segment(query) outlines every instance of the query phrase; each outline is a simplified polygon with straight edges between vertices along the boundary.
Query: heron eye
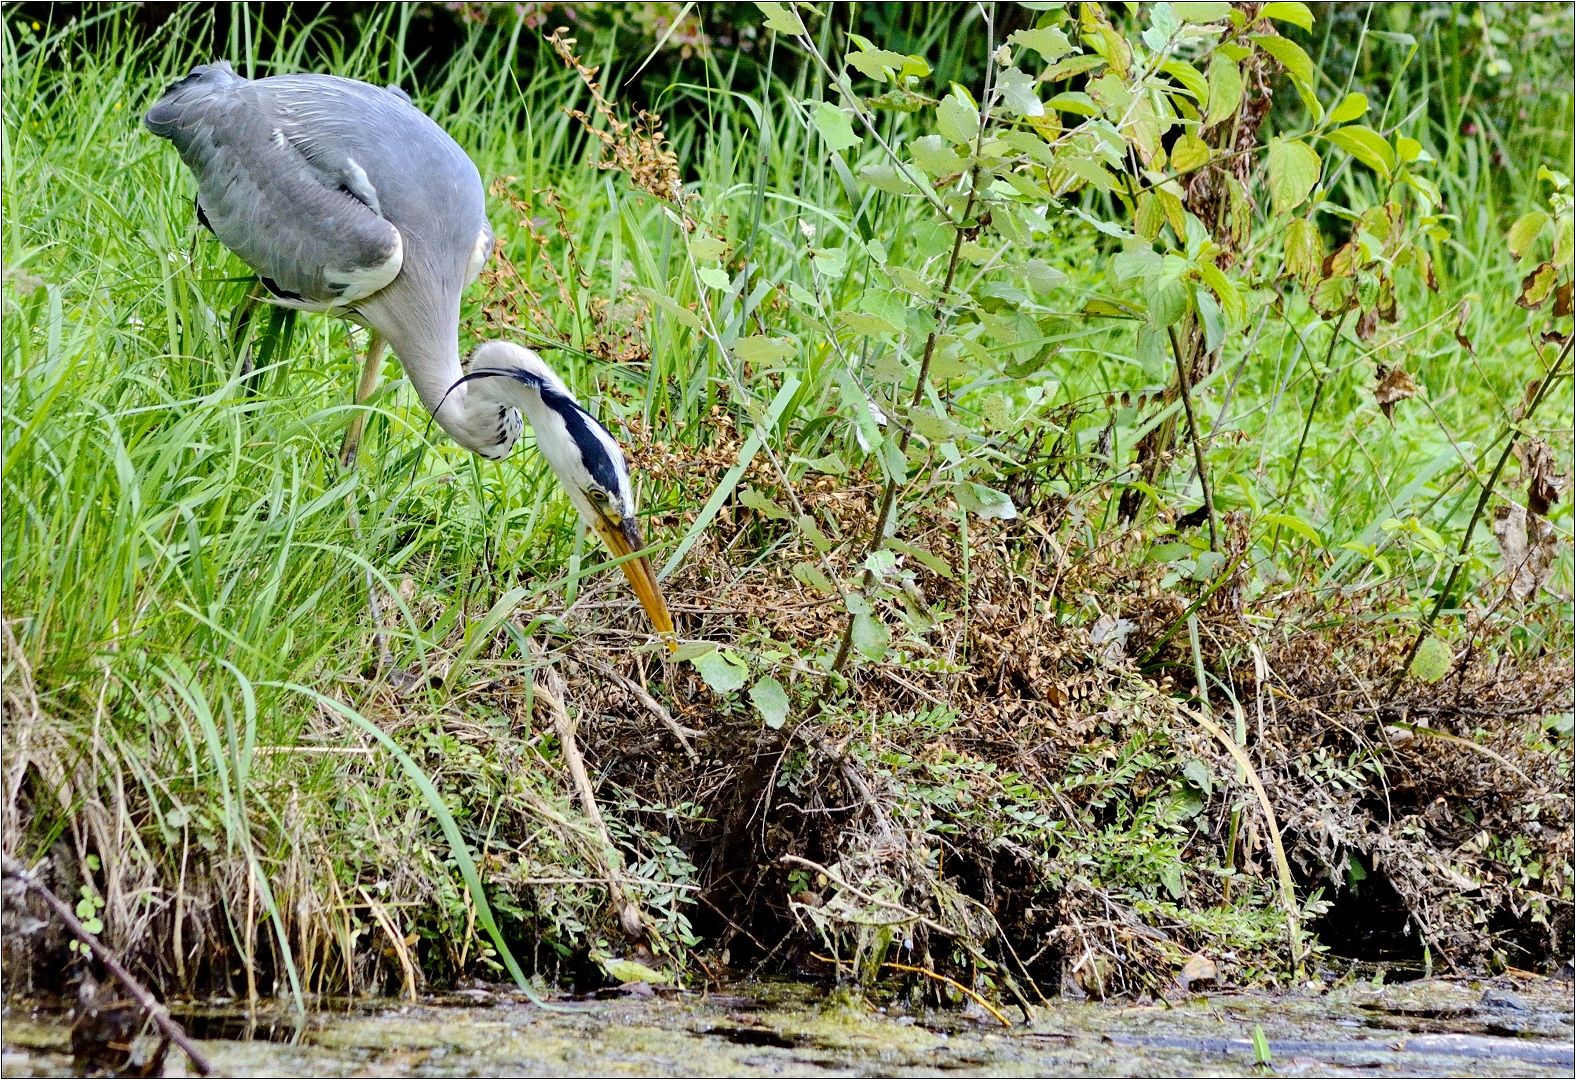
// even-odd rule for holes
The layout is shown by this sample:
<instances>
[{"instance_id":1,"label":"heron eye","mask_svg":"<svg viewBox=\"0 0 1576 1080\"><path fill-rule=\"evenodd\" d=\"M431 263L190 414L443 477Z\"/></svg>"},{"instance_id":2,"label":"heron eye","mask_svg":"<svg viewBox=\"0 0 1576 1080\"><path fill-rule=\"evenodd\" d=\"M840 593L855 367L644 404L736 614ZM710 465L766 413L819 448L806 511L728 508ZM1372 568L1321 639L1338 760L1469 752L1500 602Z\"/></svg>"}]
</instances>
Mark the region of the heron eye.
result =
<instances>
[{"instance_id":1,"label":"heron eye","mask_svg":"<svg viewBox=\"0 0 1576 1080\"><path fill-rule=\"evenodd\" d=\"M608 497L606 493L599 489L594 488L589 491L589 495L592 500L598 503L605 503Z\"/></svg>"}]
</instances>

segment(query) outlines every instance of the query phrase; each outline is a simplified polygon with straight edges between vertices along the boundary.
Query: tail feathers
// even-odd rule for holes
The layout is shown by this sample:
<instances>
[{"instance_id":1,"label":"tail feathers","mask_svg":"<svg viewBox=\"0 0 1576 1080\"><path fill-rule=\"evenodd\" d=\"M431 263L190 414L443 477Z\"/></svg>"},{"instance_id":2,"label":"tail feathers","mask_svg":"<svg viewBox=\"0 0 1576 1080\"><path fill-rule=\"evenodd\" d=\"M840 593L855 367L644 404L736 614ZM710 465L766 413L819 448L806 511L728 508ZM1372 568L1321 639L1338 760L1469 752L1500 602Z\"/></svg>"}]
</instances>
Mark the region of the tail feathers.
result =
<instances>
[{"instance_id":1,"label":"tail feathers","mask_svg":"<svg viewBox=\"0 0 1576 1080\"><path fill-rule=\"evenodd\" d=\"M212 64L197 66L186 76L171 85L145 115L144 124L154 134L167 138L172 135L186 109L196 102L210 95L213 91L233 84L248 81L235 73L228 61L220 60Z\"/></svg>"}]
</instances>

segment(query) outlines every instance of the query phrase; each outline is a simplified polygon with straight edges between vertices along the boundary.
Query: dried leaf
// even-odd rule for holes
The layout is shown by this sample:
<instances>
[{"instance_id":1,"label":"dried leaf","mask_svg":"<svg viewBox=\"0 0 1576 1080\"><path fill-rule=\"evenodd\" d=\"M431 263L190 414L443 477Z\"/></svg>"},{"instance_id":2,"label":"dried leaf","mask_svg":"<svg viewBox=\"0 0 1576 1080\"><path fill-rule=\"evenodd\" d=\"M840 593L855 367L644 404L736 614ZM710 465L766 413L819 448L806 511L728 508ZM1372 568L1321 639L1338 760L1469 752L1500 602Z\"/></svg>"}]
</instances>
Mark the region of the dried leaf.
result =
<instances>
[{"instance_id":1,"label":"dried leaf","mask_svg":"<svg viewBox=\"0 0 1576 1080\"><path fill-rule=\"evenodd\" d=\"M1516 301L1517 305L1530 310L1540 307L1547 299L1554 287L1557 277L1557 271L1553 263L1546 262L1541 264L1524 278Z\"/></svg>"},{"instance_id":2,"label":"dried leaf","mask_svg":"<svg viewBox=\"0 0 1576 1080\"><path fill-rule=\"evenodd\" d=\"M1503 573L1510 574L1509 595L1518 602L1525 602L1535 597L1548 579L1558 547L1553 525L1543 518L1529 513L1527 508L1515 503L1508 503L1497 507L1492 530L1500 550Z\"/></svg>"},{"instance_id":3,"label":"dried leaf","mask_svg":"<svg viewBox=\"0 0 1576 1080\"><path fill-rule=\"evenodd\" d=\"M1463 300L1459 307L1454 335L1458 343L1471 354L1475 355L1475 350L1471 341L1464 331L1470 315L1470 301Z\"/></svg>"},{"instance_id":4,"label":"dried leaf","mask_svg":"<svg viewBox=\"0 0 1576 1080\"><path fill-rule=\"evenodd\" d=\"M1570 317L1573 312L1573 281L1567 281L1555 289L1555 302L1552 314L1556 318Z\"/></svg>"},{"instance_id":5,"label":"dried leaf","mask_svg":"<svg viewBox=\"0 0 1576 1080\"><path fill-rule=\"evenodd\" d=\"M1561 479L1556 467L1552 450L1546 442L1540 439L1519 441L1515 448L1523 479L1527 486L1527 508L1532 514L1542 517L1547 516L1551 505L1559 500L1562 486Z\"/></svg>"},{"instance_id":6,"label":"dried leaf","mask_svg":"<svg viewBox=\"0 0 1576 1080\"><path fill-rule=\"evenodd\" d=\"M1403 367L1387 368L1380 364L1376 371L1377 385L1375 389L1375 398L1386 418L1393 423L1393 410L1396 402L1413 397L1419 388L1407 371Z\"/></svg>"},{"instance_id":7,"label":"dried leaf","mask_svg":"<svg viewBox=\"0 0 1576 1080\"><path fill-rule=\"evenodd\" d=\"M1194 984L1206 982L1213 983L1218 977L1217 967L1211 959L1200 952L1188 958L1176 980L1179 986L1184 990L1190 990Z\"/></svg>"},{"instance_id":8,"label":"dried leaf","mask_svg":"<svg viewBox=\"0 0 1576 1080\"><path fill-rule=\"evenodd\" d=\"M1356 333L1361 340L1370 340L1376 331L1378 322L1378 308L1371 308L1361 313L1356 326Z\"/></svg>"}]
</instances>

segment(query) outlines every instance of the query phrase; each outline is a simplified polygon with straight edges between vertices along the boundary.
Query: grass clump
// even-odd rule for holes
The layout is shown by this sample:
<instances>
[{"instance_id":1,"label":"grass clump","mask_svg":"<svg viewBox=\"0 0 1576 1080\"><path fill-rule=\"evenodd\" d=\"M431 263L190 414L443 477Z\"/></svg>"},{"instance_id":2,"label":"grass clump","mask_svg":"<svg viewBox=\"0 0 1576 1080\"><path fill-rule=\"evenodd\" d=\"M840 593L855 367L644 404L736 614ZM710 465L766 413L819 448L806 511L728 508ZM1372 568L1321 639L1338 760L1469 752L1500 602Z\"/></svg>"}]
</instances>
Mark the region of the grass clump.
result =
<instances>
[{"instance_id":1,"label":"grass clump","mask_svg":"<svg viewBox=\"0 0 1576 1080\"><path fill-rule=\"evenodd\" d=\"M404 85L479 161L501 256L466 302L466 334L533 340L629 448L685 645L667 662L534 454L490 466L441 441L397 378L375 397L359 470L335 462L358 362L343 324L303 318L287 346L229 325L246 269L194 228L188 177L136 124L141 108L215 42L215 24L190 14L147 33L122 13L36 31L17 14L5 22L5 848L102 901L106 939L177 993L383 992L523 970L584 988L633 963L694 981L766 969L985 988L1027 1005L1052 992L1164 993L1190 955L1215 956L1221 979L1256 981L1318 971L1341 924L1370 917L1402 963L1538 966L1570 947L1570 506L1557 465L1570 451L1570 95L1517 116L1510 72L1435 47L1527 30L1531 76L1570 35L1568 11L1536 7L1424 35L1350 20L1159 6L898 20L879 6L857 26L765 4L751 51L711 45L657 66L661 84L632 128L613 90L640 60L598 7L556 49L509 19L468 25L449 59L412 73L409 13L375 8L358 26L229 23L237 70L323 70ZM605 828L578 801L565 732L577 724ZM557 724L537 690L557 680L572 721ZM41 936L17 963L37 973L58 943Z\"/></svg>"}]
</instances>

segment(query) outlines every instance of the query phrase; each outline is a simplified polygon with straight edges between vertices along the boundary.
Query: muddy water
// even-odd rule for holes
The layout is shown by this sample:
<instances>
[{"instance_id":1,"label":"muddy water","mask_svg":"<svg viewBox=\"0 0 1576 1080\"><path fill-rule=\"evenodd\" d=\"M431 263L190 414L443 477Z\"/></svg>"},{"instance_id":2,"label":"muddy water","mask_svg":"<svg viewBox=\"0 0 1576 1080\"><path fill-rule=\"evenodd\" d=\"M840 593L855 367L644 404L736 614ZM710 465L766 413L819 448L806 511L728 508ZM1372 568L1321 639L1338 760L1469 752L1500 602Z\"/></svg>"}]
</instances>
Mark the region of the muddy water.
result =
<instances>
[{"instance_id":1,"label":"muddy water","mask_svg":"<svg viewBox=\"0 0 1576 1080\"><path fill-rule=\"evenodd\" d=\"M563 1011L547 1012L503 987L425 998L416 1005L386 999L331 1003L300 1018L286 1008L186 1007L178 1013L224 1075L233 1076L833 1076L1264 1075L1375 1075L1572 1076L1572 984L1547 980L1503 978L1486 982L1440 981L1279 994L1219 993L1135 1006L1065 1002L1041 1009L1027 1025L1015 1009L1010 1030L987 1014L884 1009L799 984L754 983L718 993L557 1002ZM14 1003L4 1011L3 1076L73 1076L68 1020ZM1268 1040L1269 1069L1255 1068L1254 1027ZM169 1064L176 1075L185 1060L172 1051Z\"/></svg>"}]
</instances>

